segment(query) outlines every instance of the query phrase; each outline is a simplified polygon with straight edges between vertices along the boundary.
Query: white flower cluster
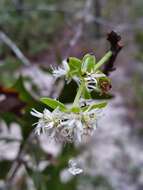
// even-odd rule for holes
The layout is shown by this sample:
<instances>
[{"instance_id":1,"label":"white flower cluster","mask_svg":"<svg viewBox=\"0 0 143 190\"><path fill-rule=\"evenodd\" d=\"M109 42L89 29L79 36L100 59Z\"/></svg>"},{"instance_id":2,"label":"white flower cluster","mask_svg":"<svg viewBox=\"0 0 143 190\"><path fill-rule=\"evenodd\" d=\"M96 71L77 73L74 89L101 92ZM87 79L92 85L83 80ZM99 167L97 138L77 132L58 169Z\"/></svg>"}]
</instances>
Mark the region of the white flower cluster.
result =
<instances>
[{"instance_id":1,"label":"white flower cluster","mask_svg":"<svg viewBox=\"0 0 143 190\"><path fill-rule=\"evenodd\" d=\"M42 114L34 109L31 112L32 115L39 118L39 120L36 124L35 133L38 135L42 134L40 133L48 134L49 137L52 138L57 141L64 142L81 142L82 138L86 136L91 136L96 128L97 110L93 109L95 110L86 111L79 113L72 113L74 112L67 113L59 111L59 109L56 109L52 112L46 109L45 108Z\"/></svg>"}]
</instances>

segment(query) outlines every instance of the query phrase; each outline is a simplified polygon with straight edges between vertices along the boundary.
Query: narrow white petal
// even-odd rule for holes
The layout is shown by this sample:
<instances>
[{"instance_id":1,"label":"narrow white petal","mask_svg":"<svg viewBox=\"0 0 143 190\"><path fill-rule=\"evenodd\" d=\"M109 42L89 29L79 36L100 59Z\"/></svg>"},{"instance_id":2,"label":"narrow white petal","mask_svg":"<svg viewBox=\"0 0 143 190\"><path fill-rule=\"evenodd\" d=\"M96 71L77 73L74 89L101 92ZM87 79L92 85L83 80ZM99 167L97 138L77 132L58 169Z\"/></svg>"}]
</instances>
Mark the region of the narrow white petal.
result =
<instances>
[{"instance_id":1,"label":"narrow white petal","mask_svg":"<svg viewBox=\"0 0 143 190\"><path fill-rule=\"evenodd\" d=\"M39 136L40 136L41 132L41 128L37 127L35 129L35 134Z\"/></svg>"},{"instance_id":2,"label":"narrow white petal","mask_svg":"<svg viewBox=\"0 0 143 190\"><path fill-rule=\"evenodd\" d=\"M31 113L30 111L31 115L32 115L36 117L41 118L43 117L43 114L34 109L32 109Z\"/></svg>"},{"instance_id":3,"label":"narrow white petal","mask_svg":"<svg viewBox=\"0 0 143 190\"><path fill-rule=\"evenodd\" d=\"M62 60L64 61L62 63L65 70L66 71L68 72L69 70L70 69L68 64L66 60Z\"/></svg>"},{"instance_id":4,"label":"narrow white petal","mask_svg":"<svg viewBox=\"0 0 143 190\"><path fill-rule=\"evenodd\" d=\"M96 78L98 78L105 77L106 75L102 73L96 73L92 75Z\"/></svg>"},{"instance_id":5,"label":"narrow white petal","mask_svg":"<svg viewBox=\"0 0 143 190\"><path fill-rule=\"evenodd\" d=\"M53 117L52 118L52 114L48 109L44 109L43 114L45 119L50 119L50 121Z\"/></svg>"},{"instance_id":6,"label":"narrow white petal","mask_svg":"<svg viewBox=\"0 0 143 190\"><path fill-rule=\"evenodd\" d=\"M50 123L47 124L49 125L45 125L45 129L49 129L53 128L54 124L54 122L50 122Z\"/></svg>"}]
</instances>

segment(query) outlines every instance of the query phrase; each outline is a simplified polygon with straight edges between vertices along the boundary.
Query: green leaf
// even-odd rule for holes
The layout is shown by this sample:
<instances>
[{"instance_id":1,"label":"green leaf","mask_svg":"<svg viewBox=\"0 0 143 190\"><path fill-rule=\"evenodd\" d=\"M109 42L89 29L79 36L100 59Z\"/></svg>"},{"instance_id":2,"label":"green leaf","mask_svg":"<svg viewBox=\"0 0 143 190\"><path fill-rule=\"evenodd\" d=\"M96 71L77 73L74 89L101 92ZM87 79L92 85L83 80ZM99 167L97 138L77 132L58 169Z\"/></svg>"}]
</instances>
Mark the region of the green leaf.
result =
<instances>
[{"instance_id":1,"label":"green leaf","mask_svg":"<svg viewBox=\"0 0 143 190\"><path fill-rule=\"evenodd\" d=\"M56 109L58 106L60 110L63 111L67 111L67 110L66 106L62 103L56 100L49 98L42 98L39 100L50 107L50 108L55 109Z\"/></svg>"},{"instance_id":2,"label":"green leaf","mask_svg":"<svg viewBox=\"0 0 143 190\"><path fill-rule=\"evenodd\" d=\"M106 107L107 103L108 102L103 102L99 103L96 103L89 106L84 107L82 110L84 111L88 110L89 111L95 109L102 109L102 108Z\"/></svg>"},{"instance_id":3,"label":"green leaf","mask_svg":"<svg viewBox=\"0 0 143 190\"><path fill-rule=\"evenodd\" d=\"M69 57L68 62L68 64L70 68L70 75L75 76L75 75L79 76L81 73L81 63L82 63L80 59L73 57Z\"/></svg>"},{"instance_id":4,"label":"green leaf","mask_svg":"<svg viewBox=\"0 0 143 190\"><path fill-rule=\"evenodd\" d=\"M95 56L88 54L86 54L83 58L82 65L82 69L81 67L82 73L90 72L94 71L95 66L96 62L96 60Z\"/></svg>"},{"instance_id":5,"label":"green leaf","mask_svg":"<svg viewBox=\"0 0 143 190\"><path fill-rule=\"evenodd\" d=\"M68 62L70 69L74 70L75 69L80 69L81 67L81 63L82 63L80 59L73 57L69 57Z\"/></svg>"},{"instance_id":6,"label":"green leaf","mask_svg":"<svg viewBox=\"0 0 143 190\"><path fill-rule=\"evenodd\" d=\"M1 170L0 175L0 180L3 179L5 179L6 176L11 167L12 162L11 161L3 160L5 161L0 161L0 172Z\"/></svg>"},{"instance_id":7,"label":"green leaf","mask_svg":"<svg viewBox=\"0 0 143 190\"><path fill-rule=\"evenodd\" d=\"M20 93L19 97L21 97L19 98L25 102L28 102L33 101L34 98L32 96L26 89L24 85L23 79L21 75L19 78L20 79L18 79L13 87L15 89Z\"/></svg>"}]
</instances>

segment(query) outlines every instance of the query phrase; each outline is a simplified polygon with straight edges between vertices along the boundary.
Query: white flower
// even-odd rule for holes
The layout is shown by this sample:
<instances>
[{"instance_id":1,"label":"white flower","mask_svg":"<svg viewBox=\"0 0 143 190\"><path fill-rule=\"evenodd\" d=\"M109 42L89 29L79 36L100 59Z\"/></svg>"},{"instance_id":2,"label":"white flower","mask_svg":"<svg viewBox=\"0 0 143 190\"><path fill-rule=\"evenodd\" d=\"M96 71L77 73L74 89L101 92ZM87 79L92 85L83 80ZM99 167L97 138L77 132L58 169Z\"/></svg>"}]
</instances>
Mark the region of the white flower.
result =
<instances>
[{"instance_id":1,"label":"white flower","mask_svg":"<svg viewBox=\"0 0 143 190\"><path fill-rule=\"evenodd\" d=\"M34 116L39 118L39 121L33 125L37 124L36 129L35 127L35 132L38 136L39 135L42 133L46 134L44 133L48 132L48 130L52 129L57 122L57 125L59 121L58 120L57 114L59 113L58 110L53 110L55 111L51 112L47 109L44 109L43 113L41 113L34 109L32 109L31 114Z\"/></svg>"},{"instance_id":2,"label":"white flower","mask_svg":"<svg viewBox=\"0 0 143 190\"><path fill-rule=\"evenodd\" d=\"M75 160L71 159L71 161L70 159L68 163L69 165L68 171L73 175L78 175L82 173L83 171L84 170L78 167L77 168L77 164Z\"/></svg>"},{"instance_id":3,"label":"white flower","mask_svg":"<svg viewBox=\"0 0 143 190\"><path fill-rule=\"evenodd\" d=\"M84 78L85 82L86 85L88 90L91 91L97 89L98 82L98 78L105 77L106 75L102 73L87 73L87 76Z\"/></svg>"},{"instance_id":4,"label":"white flower","mask_svg":"<svg viewBox=\"0 0 143 190\"><path fill-rule=\"evenodd\" d=\"M81 142L84 136L91 136L96 128L96 121L97 119L96 110L90 110L92 111L87 111L79 113L70 113L66 115L66 121L62 123L62 129L60 131L60 136L61 136L67 141Z\"/></svg>"},{"instance_id":5,"label":"white flower","mask_svg":"<svg viewBox=\"0 0 143 190\"><path fill-rule=\"evenodd\" d=\"M54 69L53 72L53 74L55 78L59 78L67 75L70 69L68 64L66 60L63 60L62 65L62 67L58 67L58 69Z\"/></svg>"}]
</instances>

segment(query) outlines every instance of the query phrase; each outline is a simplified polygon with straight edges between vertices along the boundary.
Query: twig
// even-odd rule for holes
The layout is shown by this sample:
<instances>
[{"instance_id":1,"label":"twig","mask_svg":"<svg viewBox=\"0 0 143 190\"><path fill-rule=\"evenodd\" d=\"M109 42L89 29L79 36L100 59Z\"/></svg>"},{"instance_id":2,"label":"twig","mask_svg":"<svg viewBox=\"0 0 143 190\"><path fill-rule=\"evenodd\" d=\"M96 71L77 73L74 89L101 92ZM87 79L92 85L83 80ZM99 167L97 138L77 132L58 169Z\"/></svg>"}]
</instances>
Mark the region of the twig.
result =
<instances>
[{"instance_id":1,"label":"twig","mask_svg":"<svg viewBox=\"0 0 143 190\"><path fill-rule=\"evenodd\" d=\"M25 145L21 144L17 157L13 163L12 166L9 171L7 175L6 183L5 183L7 188L8 188L13 184L11 184L13 180L13 178L14 178L22 163L21 160L23 152L23 146Z\"/></svg>"},{"instance_id":2,"label":"twig","mask_svg":"<svg viewBox=\"0 0 143 190\"><path fill-rule=\"evenodd\" d=\"M15 160L12 165L12 166L9 171L7 175L6 182L6 187L9 188L12 184L12 182L18 171L21 166L24 162L23 157L23 153L24 155L25 149L26 147L29 142L33 142L32 141L35 137L33 133L30 133L26 141L24 142L26 143L21 143L19 150L19 151Z\"/></svg>"},{"instance_id":3,"label":"twig","mask_svg":"<svg viewBox=\"0 0 143 190\"><path fill-rule=\"evenodd\" d=\"M69 44L70 48L74 47L76 44L78 40L81 36L82 34L82 30L83 26L82 23L79 23L78 28L77 26L77 30L75 34L72 39L71 39Z\"/></svg>"},{"instance_id":4,"label":"twig","mask_svg":"<svg viewBox=\"0 0 143 190\"><path fill-rule=\"evenodd\" d=\"M21 51L16 45L4 32L0 31L0 40L4 43L14 52L17 57L24 65L29 66L30 64L30 62L24 55Z\"/></svg>"},{"instance_id":5,"label":"twig","mask_svg":"<svg viewBox=\"0 0 143 190\"><path fill-rule=\"evenodd\" d=\"M115 70L114 63L116 58L118 54L122 48L123 46L121 42L121 36L119 36L116 32L112 31L108 34L107 40L110 42L110 47L111 45L110 49L112 53L112 56L111 57L105 66L103 70L103 72L107 75L111 74L109 73Z\"/></svg>"}]
</instances>

